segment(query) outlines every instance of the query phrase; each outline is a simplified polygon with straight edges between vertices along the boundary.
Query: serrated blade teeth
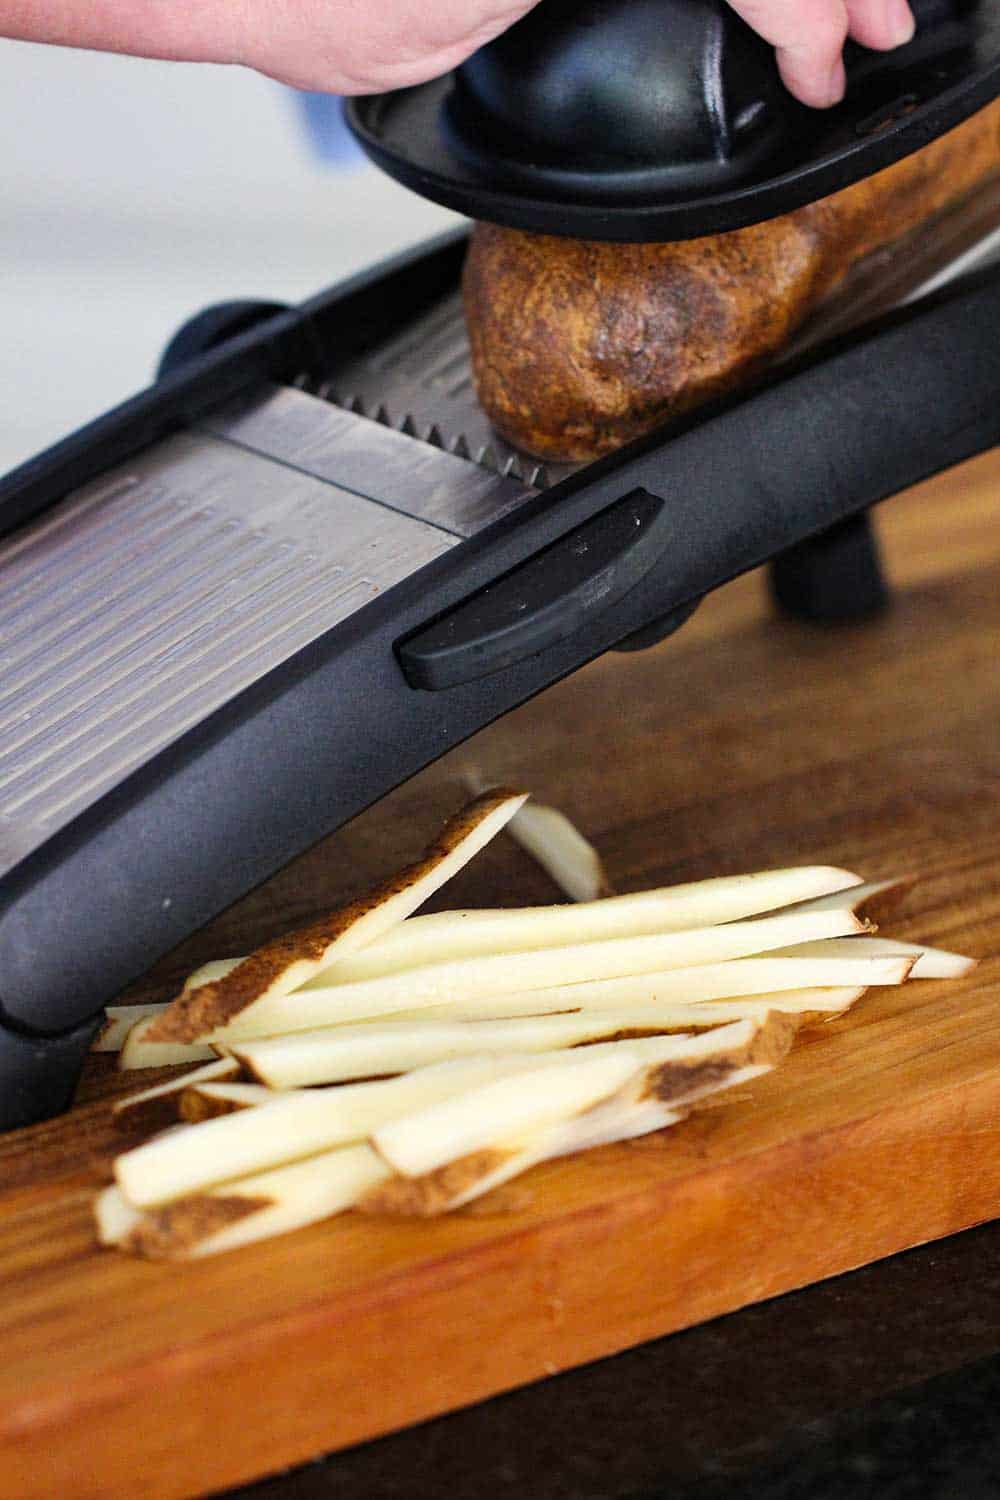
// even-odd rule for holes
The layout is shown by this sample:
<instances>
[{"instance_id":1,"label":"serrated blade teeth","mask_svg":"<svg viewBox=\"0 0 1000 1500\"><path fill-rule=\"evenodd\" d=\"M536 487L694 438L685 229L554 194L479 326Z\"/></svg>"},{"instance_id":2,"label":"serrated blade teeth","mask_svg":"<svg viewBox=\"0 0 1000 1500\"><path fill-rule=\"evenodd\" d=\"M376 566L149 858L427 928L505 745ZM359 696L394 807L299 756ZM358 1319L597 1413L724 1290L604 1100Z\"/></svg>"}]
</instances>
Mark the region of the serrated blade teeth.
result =
<instances>
[{"instance_id":1,"label":"serrated blade teeth","mask_svg":"<svg viewBox=\"0 0 1000 1500\"><path fill-rule=\"evenodd\" d=\"M394 420L387 404L381 401L377 406L356 392L338 390L334 381L328 381L317 387L318 395L345 410L395 429L408 437L442 450L457 458L475 464L501 476L538 489L549 487L550 479L544 464L521 454L506 450L499 454L492 443L472 446L465 433L459 432L455 437L445 436L437 422L426 427L410 410L398 421Z\"/></svg>"}]
</instances>

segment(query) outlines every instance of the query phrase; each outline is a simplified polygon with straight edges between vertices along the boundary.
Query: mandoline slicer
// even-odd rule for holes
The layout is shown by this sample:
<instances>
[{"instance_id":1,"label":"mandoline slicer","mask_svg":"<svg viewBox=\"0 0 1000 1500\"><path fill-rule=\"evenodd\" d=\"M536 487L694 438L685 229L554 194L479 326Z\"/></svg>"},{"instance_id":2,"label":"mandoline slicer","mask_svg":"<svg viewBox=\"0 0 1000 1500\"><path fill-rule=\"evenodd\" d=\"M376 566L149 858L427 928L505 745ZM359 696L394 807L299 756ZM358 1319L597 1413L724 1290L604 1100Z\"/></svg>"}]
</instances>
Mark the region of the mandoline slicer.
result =
<instances>
[{"instance_id":1,"label":"mandoline slicer","mask_svg":"<svg viewBox=\"0 0 1000 1500\"><path fill-rule=\"evenodd\" d=\"M175 943L301 851L476 730L605 650L649 644L676 629L709 590L770 559L783 606L810 618L852 618L878 607L884 592L866 514L872 503L1000 441L1000 272L989 268L1000 212L997 189L947 219L839 302L768 381L590 465L543 468L495 438L475 402L458 294L464 234L430 243L294 309L235 302L199 315L172 342L156 385L0 480L0 1125L12 1128L66 1107L102 1005ZM618 240L703 233L789 209L915 149L997 95L1000 76L1000 22L994 5L927 6L918 38L897 57L855 57L847 100L836 112L807 120L779 95L767 51L711 0L654 0L657 16L673 15L675 50L657 61L658 111L638 78L604 66L611 54L638 68L647 46L651 3L544 3L531 19L446 81L355 105L355 124L373 155L411 185L486 218ZM575 110L559 116L560 69L585 78L597 55L598 132Z\"/></svg>"}]
</instances>

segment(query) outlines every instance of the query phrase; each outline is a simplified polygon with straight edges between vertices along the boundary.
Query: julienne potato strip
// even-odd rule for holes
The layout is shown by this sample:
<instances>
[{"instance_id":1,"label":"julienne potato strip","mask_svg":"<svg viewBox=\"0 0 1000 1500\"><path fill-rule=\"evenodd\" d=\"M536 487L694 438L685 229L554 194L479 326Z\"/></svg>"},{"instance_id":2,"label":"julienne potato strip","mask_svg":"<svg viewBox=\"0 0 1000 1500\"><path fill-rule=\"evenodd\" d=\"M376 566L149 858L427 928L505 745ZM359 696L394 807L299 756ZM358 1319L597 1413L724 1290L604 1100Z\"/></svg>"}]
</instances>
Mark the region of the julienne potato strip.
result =
<instances>
[{"instance_id":1,"label":"julienne potato strip","mask_svg":"<svg viewBox=\"0 0 1000 1500\"><path fill-rule=\"evenodd\" d=\"M658 1039L596 1047L583 1059L561 1057L559 1063L536 1071L534 1083L549 1081L543 1106L531 1092L527 1109L517 1104L516 1088L507 1091L520 1118L536 1122L518 1135L515 1151L491 1147L463 1157L433 1173L438 1202L428 1202L429 1178L407 1179L409 1194L420 1193L419 1212L437 1212L473 1198L537 1161L660 1129L683 1118L684 1110L666 1106L658 1096L668 1091L690 1102L769 1070L769 1061L739 1065L742 1058L777 1056L788 1040L780 1028L744 1026L721 1028L714 1059L708 1036L691 1043ZM96 1211L100 1241L153 1258L186 1259L217 1253L313 1223L354 1205L373 1212L399 1211L398 1193L392 1203L378 1202L378 1187L390 1179L390 1167L368 1143L330 1150L281 1167L220 1183L207 1191L191 1192L154 1207L138 1208L116 1184L99 1196ZM481 1134L504 1113L504 1101L494 1093L491 1105L479 1088L472 1128ZM440 1188L450 1183L463 1189L442 1200ZM600 1090L618 1082L616 1092L600 1097Z\"/></svg>"},{"instance_id":2,"label":"julienne potato strip","mask_svg":"<svg viewBox=\"0 0 1000 1500\"><path fill-rule=\"evenodd\" d=\"M317 922L265 945L218 979L181 993L162 1015L155 1018L147 1036L148 1041L190 1043L226 1025L253 1003L275 1003L335 961L366 945L418 907L477 853L523 805L527 794L501 789L481 796L448 821L421 859L374 886L368 893Z\"/></svg>"},{"instance_id":3,"label":"julienne potato strip","mask_svg":"<svg viewBox=\"0 0 1000 1500\"><path fill-rule=\"evenodd\" d=\"M389 1168L369 1144L343 1147L272 1171L259 1173L202 1193L188 1195L153 1209L136 1209L116 1185L108 1188L99 1196L95 1210L100 1241L154 1259L191 1259L226 1251L315 1223L347 1209L389 1175Z\"/></svg>"},{"instance_id":4,"label":"julienne potato strip","mask_svg":"<svg viewBox=\"0 0 1000 1500\"><path fill-rule=\"evenodd\" d=\"M795 911L816 910L828 910L846 905L857 915L877 925L894 913L916 883L917 876L907 875L874 882L865 882L840 890L802 900L793 907Z\"/></svg>"},{"instance_id":5,"label":"julienne potato strip","mask_svg":"<svg viewBox=\"0 0 1000 1500\"><path fill-rule=\"evenodd\" d=\"M213 1058L217 1053L205 1043L169 1041L160 1041L151 1037L151 1031L162 1019L164 1012L147 1016L135 1022L128 1031L120 1050L118 1065L124 1071L154 1067L170 1066Z\"/></svg>"},{"instance_id":6,"label":"julienne potato strip","mask_svg":"<svg viewBox=\"0 0 1000 1500\"><path fill-rule=\"evenodd\" d=\"M217 1059L181 1076L118 1101L112 1107L112 1118L115 1125L123 1130L154 1129L178 1119L181 1099L184 1090L199 1083L235 1079L240 1074L240 1066L233 1058Z\"/></svg>"},{"instance_id":7,"label":"julienne potato strip","mask_svg":"<svg viewBox=\"0 0 1000 1500\"><path fill-rule=\"evenodd\" d=\"M903 954L840 956L828 958L749 958L723 963L567 985L459 1001L397 1012L370 1021L370 1025L407 1020L478 1020L588 1010L603 1010L652 1002L685 1005L769 995L773 997L771 1009L783 1009L780 995L826 988L852 988L902 984L912 970L913 957Z\"/></svg>"},{"instance_id":8,"label":"julienne potato strip","mask_svg":"<svg viewBox=\"0 0 1000 1500\"><path fill-rule=\"evenodd\" d=\"M160 1013L167 1007L162 1002L119 1006L107 1006L105 1013L105 1020L89 1047L92 1052L120 1052L129 1032L140 1021Z\"/></svg>"},{"instance_id":9,"label":"julienne potato strip","mask_svg":"<svg viewBox=\"0 0 1000 1500\"><path fill-rule=\"evenodd\" d=\"M377 1216L432 1217L457 1210L544 1161L649 1134L681 1122L688 1115L685 1109L672 1109L651 1099L628 1098L604 1103L567 1122L558 1122L523 1138L503 1142L448 1163L417 1178L394 1174L366 1192L356 1206L364 1213ZM748 1069L755 1077L758 1070Z\"/></svg>"},{"instance_id":10,"label":"julienne potato strip","mask_svg":"<svg viewBox=\"0 0 1000 1500\"><path fill-rule=\"evenodd\" d=\"M380 1124L512 1073L527 1073L533 1064L530 1058L490 1056L433 1065L391 1080L324 1089L269 1093L271 1102L205 1121L195 1130L184 1130L157 1138L117 1157L114 1168L118 1184L136 1206L150 1206L223 1181L365 1139ZM199 1080L188 1079L189 1090L197 1087Z\"/></svg>"},{"instance_id":11,"label":"julienne potato strip","mask_svg":"<svg viewBox=\"0 0 1000 1500\"><path fill-rule=\"evenodd\" d=\"M804 890L829 889L835 884L857 879L847 872L825 867L809 867L701 882L691 886L667 887L571 905L491 910L446 912L411 918L356 955L318 974L303 989L321 988L366 980L446 961L567 946L596 941L666 934L753 918L780 901L797 902Z\"/></svg>"},{"instance_id":12,"label":"julienne potato strip","mask_svg":"<svg viewBox=\"0 0 1000 1500\"><path fill-rule=\"evenodd\" d=\"M762 1024L743 1022L694 1039L623 1044L647 1064L616 1095L588 1110L554 1122L505 1134L503 1117L495 1140L486 1142L490 1112L481 1090L472 1137L478 1143L464 1154L455 1154L463 1135L455 1128L454 1115L467 1116L459 1102L387 1125L373 1135L373 1144L395 1169L395 1175L368 1193L359 1206L366 1212L428 1216L458 1208L541 1161L656 1130L683 1119L686 1107L716 1091L767 1072L786 1055L794 1036L795 1024L772 1017Z\"/></svg>"},{"instance_id":13,"label":"julienne potato strip","mask_svg":"<svg viewBox=\"0 0 1000 1500\"><path fill-rule=\"evenodd\" d=\"M372 1134L372 1143L393 1170L416 1177L467 1155L493 1147L499 1141L516 1138L577 1115L617 1093L638 1072L641 1064L627 1045L596 1056L583 1052L571 1062L559 1061L532 1071L496 1080L386 1124Z\"/></svg>"},{"instance_id":14,"label":"julienne potato strip","mask_svg":"<svg viewBox=\"0 0 1000 1500\"><path fill-rule=\"evenodd\" d=\"M556 808L530 801L518 813L505 830L545 871L559 888L575 902L589 902L612 892L601 857L570 820Z\"/></svg>"},{"instance_id":15,"label":"julienne potato strip","mask_svg":"<svg viewBox=\"0 0 1000 1500\"><path fill-rule=\"evenodd\" d=\"M368 979L440 961L574 944L588 941L672 932L721 924L777 912L794 905L797 911L813 907L816 893L833 893L831 909L854 908L848 892L883 888L859 886L856 874L833 867L814 866L789 868L714 879L563 906L452 911L412 917L367 944L363 950L326 968L299 988L309 989ZM165 1004L108 1007L109 1024L102 1030L93 1050L117 1050L125 1031L136 1021L164 1011ZM206 962L187 977L182 997L230 975L246 958L240 957ZM529 802L513 822L532 806Z\"/></svg>"},{"instance_id":16,"label":"julienne potato strip","mask_svg":"<svg viewBox=\"0 0 1000 1500\"><path fill-rule=\"evenodd\" d=\"M380 978L261 999L225 1025L198 1039L229 1045L246 1039L351 1022L396 1011L497 994L680 968L758 953L795 943L867 930L850 911L834 910L721 925L631 938L620 938L524 952L476 957L420 967ZM152 1024L162 1026L165 1017L159 1017Z\"/></svg>"},{"instance_id":17,"label":"julienne potato strip","mask_svg":"<svg viewBox=\"0 0 1000 1500\"><path fill-rule=\"evenodd\" d=\"M567 816L556 808L539 803L532 799L510 821L504 832L516 841L572 901L588 902L611 894L612 888L599 853ZM478 771L470 768L461 778L471 794L480 794L490 785Z\"/></svg>"},{"instance_id":18,"label":"julienne potato strip","mask_svg":"<svg viewBox=\"0 0 1000 1500\"><path fill-rule=\"evenodd\" d=\"M768 1064L736 1068L712 1082L691 1090L688 1103L671 1106L641 1094L635 1086L627 1086L619 1095L569 1120L549 1126L525 1139L505 1142L449 1163L419 1177L391 1176L365 1194L356 1207L370 1215L431 1217L463 1207L542 1162L647 1135L684 1121L695 1102L734 1086L748 1082L772 1070Z\"/></svg>"},{"instance_id":19,"label":"julienne potato strip","mask_svg":"<svg viewBox=\"0 0 1000 1500\"><path fill-rule=\"evenodd\" d=\"M300 1088L396 1075L436 1063L489 1053L526 1054L551 1052L604 1040L627 1033L649 1035L686 1029L681 1007L670 1007L669 1015L659 1015L655 1007L635 1007L627 1011L562 1014L511 1019L438 1023L428 1020L337 1027L234 1044L233 1055L249 1076L271 1088Z\"/></svg>"},{"instance_id":20,"label":"julienne potato strip","mask_svg":"<svg viewBox=\"0 0 1000 1500\"><path fill-rule=\"evenodd\" d=\"M717 1028L725 1022L752 1016L758 1020L774 1009L773 1003L752 1002L697 1005L648 1003L619 1008L489 1020L437 1022L430 1019L336 1027L308 1033L295 1033L233 1045L233 1055L249 1076L272 1088L289 1089L397 1074L442 1060L487 1053L550 1053L622 1037L658 1036ZM787 1012L804 1014L841 1012L860 991L835 991L833 1001L823 997L829 992L810 992L804 1006L790 998Z\"/></svg>"},{"instance_id":21,"label":"julienne potato strip","mask_svg":"<svg viewBox=\"0 0 1000 1500\"><path fill-rule=\"evenodd\" d=\"M841 956L849 958L855 953L861 956L910 958L912 965L909 978L939 979L964 977L977 967L977 960L958 954L922 945L879 937L858 937L808 942L783 950L781 956L793 961L799 959L822 963L839 960Z\"/></svg>"}]
</instances>

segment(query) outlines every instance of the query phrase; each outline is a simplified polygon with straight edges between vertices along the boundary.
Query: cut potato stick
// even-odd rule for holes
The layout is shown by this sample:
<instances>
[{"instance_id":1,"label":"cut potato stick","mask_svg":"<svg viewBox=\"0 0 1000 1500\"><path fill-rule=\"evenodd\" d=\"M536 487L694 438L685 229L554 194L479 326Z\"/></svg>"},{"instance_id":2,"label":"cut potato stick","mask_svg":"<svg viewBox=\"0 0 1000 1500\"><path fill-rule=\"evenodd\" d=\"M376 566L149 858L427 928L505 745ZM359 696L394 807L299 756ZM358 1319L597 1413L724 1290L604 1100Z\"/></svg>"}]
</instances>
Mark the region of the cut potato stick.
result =
<instances>
[{"instance_id":1,"label":"cut potato stick","mask_svg":"<svg viewBox=\"0 0 1000 1500\"><path fill-rule=\"evenodd\" d=\"M138 1021L160 1013L167 1007L164 1002L121 1006L107 1006L105 1014L105 1020L91 1043L90 1052L116 1052L120 1050L129 1032Z\"/></svg>"},{"instance_id":2,"label":"cut potato stick","mask_svg":"<svg viewBox=\"0 0 1000 1500\"><path fill-rule=\"evenodd\" d=\"M536 862L571 900L586 902L611 894L612 888L598 852L566 815L555 808L532 800L519 810L505 830ZM488 784L477 771L471 769L462 776L466 786L476 795L488 789Z\"/></svg>"},{"instance_id":3,"label":"cut potato stick","mask_svg":"<svg viewBox=\"0 0 1000 1500\"><path fill-rule=\"evenodd\" d=\"M395 1173L365 1194L356 1205L361 1212L379 1216L432 1217L459 1209L546 1160L651 1133L678 1123L687 1116L685 1111L673 1110L651 1099L629 1100L613 1100L567 1122L561 1122L537 1132L528 1143L518 1140L479 1151L414 1178Z\"/></svg>"},{"instance_id":4,"label":"cut potato stick","mask_svg":"<svg viewBox=\"0 0 1000 1500\"><path fill-rule=\"evenodd\" d=\"M109 1052L120 1051L130 1030L138 1021L161 1014L167 1009L168 1002L151 1002L128 1005L106 1007L106 1019L91 1045L91 1052ZM242 959L233 959L210 961L196 970L186 979L182 993L187 993L196 988L220 978L231 971Z\"/></svg>"},{"instance_id":5,"label":"cut potato stick","mask_svg":"<svg viewBox=\"0 0 1000 1500\"><path fill-rule=\"evenodd\" d=\"M385 1163L368 1144L345 1147L230 1183L207 1193L190 1195L159 1207L128 1215L128 1201L123 1195L99 1208L99 1230L104 1234L119 1228L119 1236L113 1241L122 1248L155 1259L191 1259L227 1251L315 1223L349 1208L389 1174Z\"/></svg>"},{"instance_id":6,"label":"cut potato stick","mask_svg":"<svg viewBox=\"0 0 1000 1500\"><path fill-rule=\"evenodd\" d=\"M809 942L784 950L789 958L825 961L855 952L875 958L884 955L897 958L910 958L912 965L909 972L909 978L957 978L965 976L977 967L978 960L954 953L922 945L885 938L880 936L860 937Z\"/></svg>"},{"instance_id":7,"label":"cut potato stick","mask_svg":"<svg viewBox=\"0 0 1000 1500\"><path fill-rule=\"evenodd\" d=\"M648 1004L657 1006L657 1020L661 1026L670 1016L678 1029L694 1030L746 1017L757 1017L771 1011L807 1016L813 1012L836 1014L848 1009L866 992L866 984L753 992L748 995L695 1001L663 999L658 995L638 988L630 994L623 994L621 1003L571 1005L561 991L544 991L471 1003L397 1014L365 1024L374 1029L389 1022L474 1021L525 1019L532 1017L589 1014L598 1016L610 1011L635 1008ZM892 973L905 977L909 961L900 959L874 961L880 966L892 964ZM536 996L560 995L560 1002L549 1008L541 1007Z\"/></svg>"},{"instance_id":8,"label":"cut potato stick","mask_svg":"<svg viewBox=\"0 0 1000 1500\"><path fill-rule=\"evenodd\" d=\"M978 959L919 944L896 940L884 940L883 947L887 941L891 952L914 956L915 961L910 974L910 978L957 978L966 976L978 967Z\"/></svg>"},{"instance_id":9,"label":"cut potato stick","mask_svg":"<svg viewBox=\"0 0 1000 1500\"><path fill-rule=\"evenodd\" d=\"M415 910L479 851L523 805L527 795L502 789L478 798L448 822L422 859L377 884L367 894L316 923L265 945L218 979L182 992L161 1016L154 1018L150 1041L190 1043L230 1021L254 1003L273 1004L340 958L362 947Z\"/></svg>"},{"instance_id":10,"label":"cut potato stick","mask_svg":"<svg viewBox=\"0 0 1000 1500\"><path fill-rule=\"evenodd\" d=\"M848 1007L864 990L853 988L804 992L801 997L781 996L738 1002L712 1002L701 1005L649 1004L624 1008L462 1022L414 1021L339 1027L236 1044L232 1053L251 1076L272 1089L293 1089L396 1074L442 1061L489 1052L539 1054L594 1044L613 1037L660 1036L717 1028L739 1019L759 1021L774 1012L805 1017L815 1013L838 1014Z\"/></svg>"},{"instance_id":11,"label":"cut potato stick","mask_svg":"<svg viewBox=\"0 0 1000 1500\"><path fill-rule=\"evenodd\" d=\"M506 831L541 867L561 890L574 901L587 902L610 894L611 888L601 859L596 850L564 813L550 806L529 801L508 824Z\"/></svg>"},{"instance_id":12,"label":"cut potato stick","mask_svg":"<svg viewBox=\"0 0 1000 1500\"><path fill-rule=\"evenodd\" d=\"M575 1116L614 1094L641 1069L637 1058L627 1048L622 1052L588 1057L584 1051L578 1059L503 1078L385 1124L372 1133L372 1142L390 1168L406 1176L417 1176L513 1136L526 1135L539 1128Z\"/></svg>"},{"instance_id":13,"label":"cut potato stick","mask_svg":"<svg viewBox=\"0 0 1000 1500\"><path fill-rule=\"evenodd\" d=\"M463 1207L542 1162L641 1137L669 1127L686 1119L690 1109L685 1106L671 1107L650 1097L636 1098L630 1085L621 1094L566 1122L561 1122L536 1134L529 1144L511 1143L471 1155L416 1178L394 1175L362 1197L357 1206L361 1212L380 1215L431 1217ZM695 1100L752 1080L772 1070L765 1064L732 1070L724 1079L695 1093Z\"/></svg>"},{"instance_id":14,"label":"cut potato stick","mask_svg":"<svg viewBox=\"0 0 1000 1500\"><path fill-rule=\"evenodd\" d=\"M864 931L864 926L849 911L833 910L790 917L782 916L672 933L608 940L494 956L490 955L422 967L379 978L261 1000L206 1038L226 1044L250 1038L337 1025L398 1011L486 996L679 968L755 954L797 942Z\"/></svg>"},{"instance_id":15,"label":"cut potato stick","mask_svg":"<svg viewBox=\"0 0 1000 1500\"><path fill-rule=\"evenodd\" d=\"M117 1180L131 1202L141 1206L157 1204L215 1184L365 1139L374 1129L388 1121L512 1073L526 1071L531 1061L515 1057L479 1057L422 1069L397 1079L314 1091L295 1091L284 1095L264 1089L271 1102L199 1123L197 1129L183 1130L157 1138L119 1156L114 1167Z\"/></svg>"},{"instance_id":16,"label":"cut potato stick","mask_svg":"<svg viewBox=\"0 0 1000 1500\"><path fill-rule=\"evenodd\" d=\"M112 1108L112 1120L121 1129L155 1129L178 1120L183 1093L189 1088L203 1082L216 1082L239 1077L240 1065L232 1057L218 1059L170 1081L115 1102Z\"/></svg>"},{"instance_id":17,"label":"cut potato stick","mask_svg":"<svg viewBox=\"0 0 1000 1500\"><path fill-rule=\"evenodd\" d=\"M746 919L793 905L798 912L816 892L835 891L834 905L851 907L843 888L857 882L858 876L833 867L803 867L715 879L564 906L449 911L411 917L367 945L363 950L324 969L300 988L309 989L366 979L446 960L567 945L596 940L671 932ZM187 993L230 973L244 959L238 958L208 962L189 976L184 988Z\"/></svg>"},{"instance_id":18,"label":"cut potato stick","mask_svg":"<svg viewBox=\"0 0 1000 1500\"><path fill-rule=\"evenodd\" d=\"M204 1043L185 1043L173 1041L162 1042L150 1039L150 1032L162 1019L164 1012L146 1017L133 1023L120 1047L118 1069L126 1070L171 1066L213 1058L218 1055L213 1048Z\"/></svg>"},{"instance_id":19,"label":"cut potato stick","mask_svg":"<svg viewBox=\"0 0 1000 1500\"><path fill-rule=\"evenodd\" d=\"M187 993L224 978L234 970L237 966L246 961L246 955L231 958L207 961L189 975L185 981L181 994Z\"/></svg>"},{"instance_id":20,"label":"cut potato stick","mask_svg":"<svg viewBox=\"0 0 1000 1500\"><path fill-rule=\"evenodd\" d=\"M877 924L893 913L916 883L917 876L908 875L875 882L867 882L839 891L817 896L797 903L793 910L828 910L846 906L860 917Z\"/></svg>"},{"instance_id":21,"label":"cut potato stick","mask_svg":"<svg viewBox=\"0 0 1000 1500\"><path fill-rule=\"evenodd\" d=\"M903 983L912 969L912 957L905 954L842 956L826 958L747 958L725 963L537 989L413 1008L377 1017L363 1024L377 1025L390 1020L481 1020L585 1010L602 1010L648 1003L696 1004L800 990L897 985Z\"/></svg>"},{"instance_id":22,"label":"cut potato stick","mask_svg":"<svg viewBox=\"0 0 1000 1500\"><path fill-rule=\"evenodd\" d=\"M826 867L808 867L700 882L692 885L662 888L567 906L488 910L462 910L412 917L355 955L314 976L302 989L322 988L366 980L426 965L478 956L490 956L613 939L675 932L749 919L778 902L798 902L803 895L858 879L845 871Z\"/></svg>"},{"instance_id":23,"label":"cut potato stick","mask_svg":"<svg viewBox=\"0 0 1000 1500\"><path fill-rule=\"evenodd\" d=\"M540 1053L578 1046L629 1032L653 1034L686 1029L681 1007L671 1006L662 1016L654 1006L602 1012L585 1012L485 1021L461 1022L408 1021L371 1025L341 1026L233 1044L233 1054L253 1078L271 1088L292 1088L389 1077L440 1062L490 1053Z\"/></svg>"},{"instance_id":24,"label":"cut potato stick","mask_svg":"<svg viewBox=\"0 0 1000 1500\"><path fill-rule=\"evenodd\" d=\"M129 1203L116 1183L102 1190L95 1201L94 1208L98 1241L104 1245L121 1245L142 1219L142 1212Z\"/></svg>"},{"instance_id":25,"label":"cut potato stick","mask_svg":"<svg viewBox=\"0 0 1000 1500\"><path fill-rule=\"evenodd\" d=\"M370 1213L433 1215L461 1207L541 1161L644 1134L678 1122L686 1112L684 1106L739 1082L745 1082L771 1070L791 1045L792 1029L777 1021L760 1026L742 1023L701 1038L623 1044L646 1064L612 1097L574 1116L486 1144L419 1174L398 1172L364 1198L358 1207ZM377 1134L376 1145L386 1137L392 1154L394 1136L402 1130L405 1120ZM533 1083L531 1077L520 1080L525 1089ZM661 1055L653 1062L650 1047Z\"/></svg>"},{"instance_id":26,"label":"cut potato stick","mask_svg":"<svg viewBox=\"0 0 1000 1500\"><path fill-rule=\"evenodd\" d=\"M719 1086L730 1073L749 1067L772 1068L785 1059L792 1045L798 1026L793 1017L772 1012L759 1021L746 1019L678 1042L672 1050L662 1047L658 1058L649 1046L637 1042L637 1056L652 1058L641 1094L673 1105L686 1103Z\"/></svg>"}]
</instances>

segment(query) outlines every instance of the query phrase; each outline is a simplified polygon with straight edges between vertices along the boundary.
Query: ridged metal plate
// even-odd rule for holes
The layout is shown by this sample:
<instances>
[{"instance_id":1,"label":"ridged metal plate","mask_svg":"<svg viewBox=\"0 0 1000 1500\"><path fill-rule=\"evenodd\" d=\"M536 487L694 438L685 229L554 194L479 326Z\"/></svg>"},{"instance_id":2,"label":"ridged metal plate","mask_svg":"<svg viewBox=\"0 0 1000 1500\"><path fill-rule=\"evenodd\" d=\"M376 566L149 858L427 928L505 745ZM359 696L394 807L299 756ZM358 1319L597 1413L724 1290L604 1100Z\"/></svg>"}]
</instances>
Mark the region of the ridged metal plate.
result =
<instances>
[{"instance_id":1,"label":"ridged metal plate","mask_svg":"<svg viewBox=\"0 0 1000 1500\"><path fill-rule=\"evenodd\" d=\"M183 433L77 493L0 547L0 871L7 870L157 752L314 639L457 543L455 534L212 436ZM314 402L330 419L340 415Z\"/></svg>"}]
</instances>

